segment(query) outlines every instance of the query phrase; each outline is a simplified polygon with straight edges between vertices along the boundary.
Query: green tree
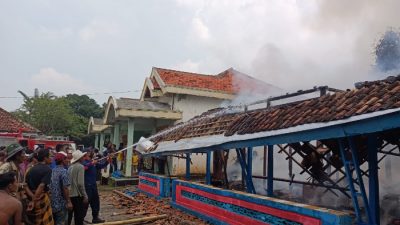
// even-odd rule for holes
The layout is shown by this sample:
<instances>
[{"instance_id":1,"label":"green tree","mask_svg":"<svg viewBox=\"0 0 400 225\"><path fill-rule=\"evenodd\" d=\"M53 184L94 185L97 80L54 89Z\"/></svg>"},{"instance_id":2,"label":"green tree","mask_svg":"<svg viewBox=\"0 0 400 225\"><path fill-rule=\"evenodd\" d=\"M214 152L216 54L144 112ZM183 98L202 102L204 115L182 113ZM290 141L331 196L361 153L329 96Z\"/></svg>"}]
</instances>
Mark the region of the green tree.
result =
<instances>
[{"instance_id":1,"label":"green tree","mask_svg":"<svg viewBox=\"0 0 400 225\"><path fill-rule=\"evenodd\" d=\"M102 118L104 113L103 108L98 105L95 100L91 98L86 95L69 94L64 97L68 102L73 111L77 116L72 134L71 135L71 140L75 141L76 143L83 144L86 146L92 145L94 141L94 135L87 135L87 127L90 117L92 116L96 118Z\"/></svg>"},{"instance_id":2,"label":"green tree","mask_svg":"<svg viewBox=\"0 0 400 225\"><path fill-rule=\"evenodd\" d=\"M29 97L25 94L23 92L19 91L24 98L24 102L21 107L17 110L15 114L21 119L37 128L47 135L71 135L75 134L75 124L78 119L74 113L67 100L63 98L59 98L55 96L51 93L44 93L37 97Z\"/></svg>"},{"instance_id":3,"label":"green tree","mask_svg":"<svg viewBox=\"0 0 400 225\"><path fill-rule=\"evenodd\" d=\"M83 144L87 146L91 145L94 140L93 136L87 134L87 127L90 116L102 118L103 110L94 100L85 95L70 94L64 97L56 97L53 93L49 92L33 97L30 97L21 91L17 91L23 96L24 100L23 104L21 106L14 114L24 121L32 125L47 135L55 135L68 136L78 144Z\"/></svg>"},{"instance_id":4,"label":"green tree","mask_svg":"<svg viewBox=\"0 0 400 225\"><path fill-rule=\"evenodd\" d=\"M68 101L74 112L79 115L83 117L88 119L92 116L95 118L100 118L102 117L104 113L102 107L99 106L94 99L91 98L86 95L69 94L64 97L68 100Z\"/></svg>"}]
</instances>

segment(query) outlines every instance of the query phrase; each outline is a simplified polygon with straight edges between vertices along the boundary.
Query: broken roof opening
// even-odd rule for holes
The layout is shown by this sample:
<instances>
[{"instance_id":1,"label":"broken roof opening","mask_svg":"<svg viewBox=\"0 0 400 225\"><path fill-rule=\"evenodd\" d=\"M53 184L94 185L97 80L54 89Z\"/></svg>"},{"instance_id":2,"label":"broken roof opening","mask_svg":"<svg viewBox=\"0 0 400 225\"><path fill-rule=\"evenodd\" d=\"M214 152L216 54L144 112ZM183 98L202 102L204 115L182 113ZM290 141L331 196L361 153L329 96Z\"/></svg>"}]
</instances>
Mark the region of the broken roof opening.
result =
<instances>
[{"instance_id":1,"label":"broken roof opening","mask_svg":"<svg viewBox=\"0 0 400 225\"><path fill-rule=\"evenodd\" d=\"M247 104L244 105L244 111L251 110L262 108L267 108L273 106L282 105L299 101L301 101L313 98L317 98L327 94L342 92L342 90L337 89L326 86L316 86L312 88L305 90L299 90L296 92L291 93L287 93L283 95L276 96L272 96L266 99L257 101Z\"/></svg>"}]
</instances>

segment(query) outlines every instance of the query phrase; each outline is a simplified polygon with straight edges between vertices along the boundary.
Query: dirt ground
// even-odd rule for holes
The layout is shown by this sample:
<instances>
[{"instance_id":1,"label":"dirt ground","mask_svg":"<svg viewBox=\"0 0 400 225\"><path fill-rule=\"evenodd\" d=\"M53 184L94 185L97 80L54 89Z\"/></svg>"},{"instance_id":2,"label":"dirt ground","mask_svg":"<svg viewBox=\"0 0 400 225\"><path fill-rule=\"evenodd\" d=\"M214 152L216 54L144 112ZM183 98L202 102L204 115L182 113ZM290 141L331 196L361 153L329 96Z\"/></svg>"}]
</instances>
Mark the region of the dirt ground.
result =
<instances>
[{"instance_id":1,"label":"dirt ground","mask_svg":"<svg viewBox=\"0 0 400 225\"><path fill-rule=\"evenodd\" d=\"M136 188L132 186L124 188L117 188L117 190L124 192L125 190L129 190L134 200L123 197L113 192L114 187L106 186L99 186L99 192L101 204L101 210L100 212L101 218L105 219L107 222L124 220L158 215L167 214L166 218L146 223L144 224L187 225L198 225L209 224L196 217L190 215L172 207L169 204L170 199L157 200L154 198L149 197L142 193L136 192ZM92 220L90 206L84 222L90 224Z\"/></svg>"}]
</instances>

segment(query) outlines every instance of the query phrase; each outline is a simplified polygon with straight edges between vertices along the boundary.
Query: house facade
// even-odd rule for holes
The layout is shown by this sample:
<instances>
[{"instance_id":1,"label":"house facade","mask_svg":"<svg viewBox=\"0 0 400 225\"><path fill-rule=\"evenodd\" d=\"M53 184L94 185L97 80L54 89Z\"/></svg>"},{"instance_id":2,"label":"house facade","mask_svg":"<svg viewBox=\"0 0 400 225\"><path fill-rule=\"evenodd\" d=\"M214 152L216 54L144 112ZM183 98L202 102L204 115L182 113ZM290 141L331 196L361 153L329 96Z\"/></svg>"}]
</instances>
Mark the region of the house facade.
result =
<instances>
[{"instance_id":1,"label":"house facade","mask_svg":"<svg viewBox=\"0 0 400 225\"><path fill-rule=\"evenodd\" d=\"M148 137L155 133L175 124L186 121L208 110L228 105L239 96L265 96L265 98L278 91L278 88L259 80L253 78L245 74L231 68L215 75L210 75L180 71L153 67L150 74L145 80L140 99L124 98L117 99L111 96L108 100L104 118L91 118L88 127L88 133L96 135L95 147L100 147L105 143L110 141L118 146L121 142L125 146L130 146L137 142L141 137ZM174 175L184 174L185 160L178 157L168 158L168 168L170 173ZM204 173L205 169L203 167L205 158L200 155L192 158L193 163L200 166L194 166L194 173ZM131 165L132 151L128 149L125 159L125 168L124 172L125 176L131 176ZM166 165L155 163L154 169L164 172Z\"/></svg>"}]
</instances>

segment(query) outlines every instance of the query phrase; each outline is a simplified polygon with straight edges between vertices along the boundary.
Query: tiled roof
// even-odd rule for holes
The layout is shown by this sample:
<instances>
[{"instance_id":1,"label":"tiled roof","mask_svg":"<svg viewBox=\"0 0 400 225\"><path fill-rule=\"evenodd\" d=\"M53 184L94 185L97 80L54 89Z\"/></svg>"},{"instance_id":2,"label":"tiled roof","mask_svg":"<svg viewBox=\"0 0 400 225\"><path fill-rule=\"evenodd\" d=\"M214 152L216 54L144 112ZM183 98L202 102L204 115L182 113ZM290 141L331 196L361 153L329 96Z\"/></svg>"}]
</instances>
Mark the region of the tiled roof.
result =
<instances>
[{"instance_id":1,"label":"tiled roof","mask_svg":"<svg viewBox=\"0 0 400 225\"><path fill-rule=\"evenodd\" d=\"M29 132L37 132L38 130L32 126L20 120L14 116L10 113L1 108L0 109L0 131L3 132L18 132L20 128L21 129L24 129L24 131Z\"/></svg>"},{"instance_id":2,"label":"tiled roof","mask_svg":"<svg viewBox=\"0 0 400 225\"><path fill-rule=\"evenodd\" d=\"M260 90L273 89L277 87L275 87L262 81L253 78L247 75L235 70L231 68L219 74L215 75L209 75L194 73L158 68L154 68L162 79L166 86L171 86L187 88L198 89L228 93L229 94L236 94L244 90ZM154 83L152 79L153 85Z\"/></svg>"},{"instance_id":3,"label":"tiled roof","mask_svg":"<svg viewBox=\"0 0 400 225\"><path fill-rule=\"evenodd\" d=\"M142 101L138 99L124 98L116 99L118 108L125 109L143 110L147 110L158 111L156 110L166 111L170 110L170 106L168 104L164 103L147 101Z\"/></svg>"},{"instance_id":4,"label":"tiled roof","mask_svg":"<svg viewBox=\"0 0 400 225\"><path fill-rule=\"evenodd\" d=\"M202 136L214 135L223 134L228 128L234 120L241 116L240 114L234 113L221 113L216 112L217 116L216 117L214 113L210 113L210 115L206 115L210 112L206 112L198 117L196 117L189 121L185 123L176 125L177 129L172 128L170 131L166 132L162 135L158 135L153 141L157 143L161 141L171 141L169 140L179 141L180 139L197 137ZM220 112L224 112L224 109L220 109Z\"/></svg>"},{"instance_id":5,"label":"tiled roof","mask_svg":"<svg viewBox=\"0 0 400 225\"><path fill-rule=\"evenodd\" d=\"M369 82L358 83L356 89L346 91L320 97L267 108L244 112L239 112L225 113L222 111L211 113L210 112L193 119L182 125L178 125L161 135L156 136L153 141L158 142L203 136L221 134L226 136L230 136L236 133L240 135L281 129L314 123L335 121L363 114L397 108L400 108L400 75L396 77L390 77L384 80Z\"/></svg>"}]
</instances>

